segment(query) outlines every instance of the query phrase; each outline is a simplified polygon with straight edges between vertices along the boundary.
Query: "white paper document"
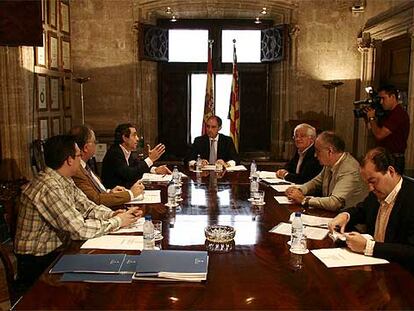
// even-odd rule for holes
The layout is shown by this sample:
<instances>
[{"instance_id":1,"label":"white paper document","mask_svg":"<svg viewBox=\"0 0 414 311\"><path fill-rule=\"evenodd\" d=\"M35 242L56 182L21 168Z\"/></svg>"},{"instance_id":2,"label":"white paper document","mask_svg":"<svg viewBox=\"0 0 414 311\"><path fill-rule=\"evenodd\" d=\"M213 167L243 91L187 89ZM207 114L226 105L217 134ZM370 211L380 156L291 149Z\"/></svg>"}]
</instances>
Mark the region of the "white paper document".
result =
<instances>
[{"instance_id":1,"label":"white paper document","mask_svg":"<svg viewBox=\"0 0 414 311\"><path fill-rule=\"evenodd\" d=\"M274 196L274 197L279 204L294 204L296 203L288 198L289 197L283 196Z\"/></svg>"},{"instance_id":2,"label":"white paper document","mask_svg":"<svg viewBox=\"0 0 414 311\"><path fill-rule=\"evenodd\" d=\"M170 182L172 179L172 175L170 174L166 174L162 175L160 174L144 173L141 179L142 182Z\"/></svg>"},{"instance_id":3,"label":"white paper document","mask_svg":"<svg viewBox=\"0 0 414 311\"><path fill-rule=\"evenodd\" d=\"M258 171L259 178L262 179L274 179L278 178L276 176L276 172L266 171ZM285 180L280 180L283 181Z\"/></svg>"},{"instance_id":4,"label":"white paper document","mask_svg":"<svg viewBox=\"0 0 414 311\"><path fill-rule=\"evenodd\" d=\"M286 184L290 185L294 185L290 182L279 178L262 178L261 180L270 184L281 184L286 185Z\"/></svg>"},{"instance_id":5,"label":"white paper document","mask_svg":"<svg viewBox=\"0 0 414 311\"><path fill-rule=\"evenodd\" d=\"M319 240L323 240L326 236L328 233L328 229L317 228L313 227L306 227L305 226L304 231L305 234L308 239ZM287 223L281 222L269 231L269 232L290 236L291 234L291 224Z\"/></svg>"},{"instance_id":6,"label":"white paper document","mask_svg":"<svg viewBox=\"0 0 414 311\"><path fill-rule=\"evenodd\" d=\"M279 192L285 192L287 188L291 187L291 186L295 184L289 184L287 185L272 185L271 187L275 190Z\"/></svg>"},{"instance_id":7,"label":"white paper document","mask_svg":"<svg viewBox=\"0 0 414 311\"><path fill-rule=\"evenodd\" d=\"M310 215L302 214L301 217L302 222L304 225L318 227L326 227L327 229L328 223L334 218L322 217L314 216ZM289 220L292 222L295 216L295 213L292 213L290 216Z\"/></svg>"},{"instance_id":8,"label":"white paper document","mask_svg":"<svg viewBox=\"0 0 414 311\"><path fill-rule=\"evenodd\" d=\"M121 228L115 231L111 232L111 234L117 234L130 233L143 232L143 225L145 221L145 217L141 217L134 223L127 227Z\"/></svg>"},{"instance_id":9,"label":"white paper document","mask_svg":"<svg viewBox=\"0 0 414 311\"><path fill-rule=\"evenodd\" d=\"M161 203L161 190L144 190L144 197L139 197L129 202L125 203L126 204L144 204Z\"/></svg>"},{"instance_id":10,"label":"white paper document","mask_svg":"<svg viewBox=\"0 0 414 311\"><path fill-rule=\"evenodd\" d=\"M344 267L365 265L384 264L389 263L387 260L368 256L361 254L357 254L346 248L327 248L325 249L321 249L311 250L311 252L329 268L336 267Z\"/></svg>"},{"instance_id":11,"label":"white paper document","mask_svg":"<svg viewBox=\"0 0 414 311\"><path fill-rule=\"evenodd\" d=\"M120 250L142 250L144 245L143 236L121 235L105 235L100 237L87 240L81 247L81 249L99 249Z\"/></svg>"},{"instance_id":12,"label":"white paper document","mask_svg":"<svg viewBox=\"0 0 414 311\"><path fill-rule=\"evenodd\" d=\"M200 169L203 171L215 171L215 165L213 164L209 164L204 166Z\"/></svg>"},{"instance_id":13,"label":"white paper document","mask_svg":"<svg viewBox=\"0 0 414 311\"><path fill-rule=\"evenodd\" d=\"M243 165L238 165L234 166L226 167L226 171L228 172L241 171L247 171L247 168Z\"/></svg>"}]
</instances>

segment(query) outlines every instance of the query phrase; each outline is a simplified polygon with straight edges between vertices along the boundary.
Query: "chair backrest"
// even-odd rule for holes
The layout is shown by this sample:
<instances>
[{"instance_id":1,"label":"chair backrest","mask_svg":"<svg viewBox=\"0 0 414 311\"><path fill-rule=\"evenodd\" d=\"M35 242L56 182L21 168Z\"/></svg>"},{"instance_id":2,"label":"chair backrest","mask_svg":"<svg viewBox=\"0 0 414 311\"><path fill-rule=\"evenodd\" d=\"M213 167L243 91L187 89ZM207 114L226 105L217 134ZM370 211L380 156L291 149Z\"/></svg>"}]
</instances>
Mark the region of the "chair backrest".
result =
<instances>
[{"instance_id":1,"label":"chair backrest","mask_svg":"<svg viewBox=\"0 0 414 311\"><path fill-rule=\"evenodd\" d=\"M31 161L33 170L35 175L36 175L41 171L45 169L46 165L45 166L44 151L44 142L41 140L37 139L32 142L31 149Z\"/></svg>"},{"instance_id":2,"label":"chair backrest","mask_svg":"<svg viewBox=\"0 0 414 311\"><path fill-rule=\"evenodd\" d=\"M14 255L13 250L13 243L6 244L0 243L0 259L4 267L6 278L9 296L11 307L15 303L20 296L17 286L15 278L16 273L16 269L13 264L12 259Z\"/></svg>"}]
</instances>

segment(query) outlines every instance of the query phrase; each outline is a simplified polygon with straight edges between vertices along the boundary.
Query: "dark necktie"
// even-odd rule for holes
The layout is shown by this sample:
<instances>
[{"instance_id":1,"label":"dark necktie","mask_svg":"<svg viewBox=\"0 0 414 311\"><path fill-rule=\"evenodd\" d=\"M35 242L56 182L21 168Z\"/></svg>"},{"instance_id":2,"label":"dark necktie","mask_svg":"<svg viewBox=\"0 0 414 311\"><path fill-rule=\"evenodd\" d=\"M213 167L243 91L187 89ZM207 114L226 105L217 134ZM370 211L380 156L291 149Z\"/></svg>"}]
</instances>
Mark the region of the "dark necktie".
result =
<instances>
[{"instance_id":1,"label":"dark necktie","mask_svg":"<svg viewBox=\"0 0 414 311\"><path fill-rule=\"evenodd\" d=\"M85 168L87 175L95 187L98 191L98 192L103 193L105 192L100 186L97 182L92 174L93 174L91 168L87 165L86 164Z\"/></svg>"}]
</instances>

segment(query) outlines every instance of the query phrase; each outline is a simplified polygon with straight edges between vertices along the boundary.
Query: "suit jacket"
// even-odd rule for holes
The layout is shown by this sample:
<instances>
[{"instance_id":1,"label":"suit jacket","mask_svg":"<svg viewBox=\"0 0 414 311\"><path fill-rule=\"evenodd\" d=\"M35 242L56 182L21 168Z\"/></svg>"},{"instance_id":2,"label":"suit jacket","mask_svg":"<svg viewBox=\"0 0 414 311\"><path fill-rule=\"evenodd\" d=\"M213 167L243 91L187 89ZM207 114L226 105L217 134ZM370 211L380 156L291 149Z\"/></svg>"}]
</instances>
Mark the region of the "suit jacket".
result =
<instances>
[{"instance_id":1,"label":"suit jacket","mask_svg":"<svg viewBox=\"0 0 414 311\"><path fill-rule=\"evenodd\" d=\"M141 178L143 174L149 172L150 168L144 160L137 161L129 160L130 164L128 165L123 152L119 145L112 145L105 155L102 165L102 181L106 188L112 188L118 185L130 188L137 180Z\"/></svg>"},{"instance_id":2,"label":"suit jacket","mask_svg":"<svg viewBox=\"0 0 414 311\"><path fill-rule=\"evenodd\" d=\"M396 198L393 208L391 212L386 230L384 242L376 242L374 247L373 256L387 259L387 260L399 262L414 273L414 210L413 206L414 196L414 181L404 177L401 188ZM370 193L364 201L360 203L355 207L344 210L350 214L350 220L347 226L347 231L357 224L365 224L367 228L367 233L374 236L376 220L380 204L374 194Z\"/></svg>"},{"instance_id":3,"label":"suit jacket","mask_svg":"<svg viewBox=\"0 0 414 311\"><path fill-rule=\"evenodd\" d=\"M217 149L217 159L221 159L226 162L234 159L237 165L240 162L239 157L236 151L232 138L223 134L219 134L218 144ZM197 159L197 156L199 153L202 159L209 159L210 151L210 138L206 135L196 137L193 144L189 154L186 158L186 162Z\"/></svg>"},{"instance_id":4,"label":"suit jacket","mask_svg":"<svg viewBox=\"0 0 414 311\"><path fill-rule=\"evenodd\" d=\"M359 164L350 154L346 152L340 162L332 168L325 165L322 170L318 175L308 182L299 187L304 194L318 195L322 195L322 197L314 197L309 200L309 205L311 206L334 211L338 211L345 207L351 207L362 201L368 194L367 186L361 178L359 170Z\"/></svg>"},{"instance_id":5,"label":"suit jacket","mask_svg":"<svg viewBox=\"0 0 414 311\"><path fill-rule=\"evenodd\" d=\"M319 162L315 156L315 148L313 144L305 153L302 164L301 164L298 175L296 172L296 168L299 160L299 154L297 150L295 155L287 164L285 168L289 173L285 178L285 180L298 184L302 184L310 180L320 173L322 169L322 167Z\"/></svg>"},{"instance_id":6,"label":"suit jacket","mask_svg":"<svg viewBox=\"0 0 414 311\"><path fill-rule=\"evenodd\" d=\"M91 180L86 169L80 166L75 176L72 177L77 187L81 189L86 195L90 200L97 204L102 204L108 207L115 209L125 203L130 201L130 196L128 191L125 191L113 193L102 193L97 187Z\"/></svg>"}]
</instances>

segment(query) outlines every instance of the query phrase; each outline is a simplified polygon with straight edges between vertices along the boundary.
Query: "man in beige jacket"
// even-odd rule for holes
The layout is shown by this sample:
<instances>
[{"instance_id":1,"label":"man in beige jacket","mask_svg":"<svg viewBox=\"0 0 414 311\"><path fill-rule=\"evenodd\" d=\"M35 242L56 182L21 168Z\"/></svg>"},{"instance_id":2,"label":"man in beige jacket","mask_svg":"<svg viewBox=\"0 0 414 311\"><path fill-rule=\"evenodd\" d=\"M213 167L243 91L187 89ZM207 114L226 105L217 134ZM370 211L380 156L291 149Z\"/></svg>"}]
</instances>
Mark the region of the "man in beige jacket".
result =
<instances>
[{"instance_id":1,"label":"man in beige jacket","mask_svg":"<svg viewBox=\"0 0 414 311\"><path fill-rule=\"evenodd\" d=\"M368 194L368 190L366 184L362 181L359 170L359 163L348 153L344 151L345 147L344 141L333 132L325 131L318 136L315 142L315 154L323 168L321 173L308 182L298 187L293 186L286 190L286 195L295 202L301 204L305 207L311 207L320 208L333 211L338 211L343 208L353 206L362 201ZM308 195L318 195L313 197Z\"/></svg>"}]
</instances>

